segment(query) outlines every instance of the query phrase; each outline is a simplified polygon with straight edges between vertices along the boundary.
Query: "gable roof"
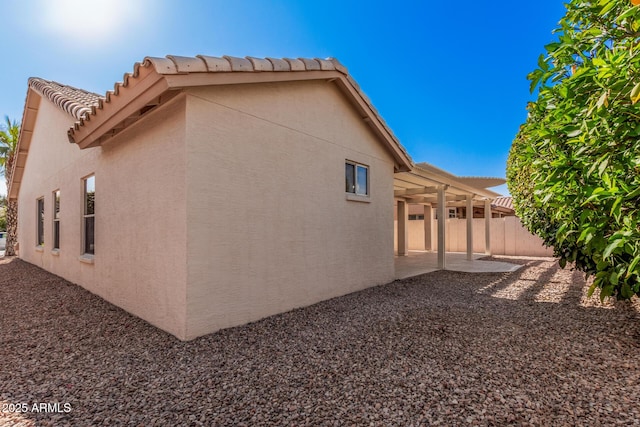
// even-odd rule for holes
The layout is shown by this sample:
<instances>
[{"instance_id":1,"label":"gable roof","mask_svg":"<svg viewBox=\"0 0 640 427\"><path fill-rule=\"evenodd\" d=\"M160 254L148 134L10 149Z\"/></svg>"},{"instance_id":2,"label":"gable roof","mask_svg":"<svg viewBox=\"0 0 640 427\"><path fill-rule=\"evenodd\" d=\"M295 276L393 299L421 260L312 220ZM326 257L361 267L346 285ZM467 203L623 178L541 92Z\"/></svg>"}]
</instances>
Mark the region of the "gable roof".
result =
<instances>
[{"instance_id":1,"label":"gable roof","mask_svg":"<svg viewBox=\"0 0 640 427\"><path fill-rule=\"evenodd\" d=\"M45 98L78 121L97 106L101 97L94 93L59 83L38 78L29 78L28 86L18 142L16 149L16 158L11 176L11 181L7 190L8 199L14 201L17 197L23 174L41 99Z\"/></svg>"},{"instance_id":2,"label":"gable roof","mask_svg":"<svg viewBox=\"0 0 640 427\"><path fill-rule=\"evenodd\" d=\"M92 107L98 106L100 100L104 98L97 94L59 83L38 78L33 77L28 80L29 88L34 89L64 111L79 121L87 114L91 112Z\"/></svg>"},{"instance_id":3,"label":"gable roof","mask_svg":"<svg viewBox=\"0 0 640 427\"><path fill-rule=\"evenodd\" d=\"M214 57L199 55L192 57L168 56L164 58L147 57L141 62L134 64L133 72L125 74L122 81L115 84L113 89L102 96L59 83L30 77L19 143L19 156L8 193L11 200L17 197L40 99L44 97L77 120L68 131L69 141L77 144L81 149L98 146L135 122L152 109L167 102L187 87L197 86L308 80L325 80L336 84L341 91L394 157L396 171L409 171L413 166L413 161L371 102L343 65L333 58L324 59L292 58Z\"/></svg>"},{"instance_id":4,"label":"gable roof","mask_svg":"<svg viewBox=\"0 0 640 427\"><path fill-rule=\"evenodd\" d=\"M116 83L113 90L106 93L105 97L98 99L96 106L82 116L68 132L69 139L83 148L99 145L135 121L148 111L169 100L181 89L192 86L304 80L328 80L336 83L351 102L360 112L362 119L366 121L392 152L398 170L407 170L413 165L410 157L367 97L348 73L346 68L335 59L303 58L241 58L228 56L214 57L199 55L195 57L183 57L170 55L165 58L146 57L142 63L135 63L133 73L125 74L122 82Z\"/></svg>"}]
</instances>

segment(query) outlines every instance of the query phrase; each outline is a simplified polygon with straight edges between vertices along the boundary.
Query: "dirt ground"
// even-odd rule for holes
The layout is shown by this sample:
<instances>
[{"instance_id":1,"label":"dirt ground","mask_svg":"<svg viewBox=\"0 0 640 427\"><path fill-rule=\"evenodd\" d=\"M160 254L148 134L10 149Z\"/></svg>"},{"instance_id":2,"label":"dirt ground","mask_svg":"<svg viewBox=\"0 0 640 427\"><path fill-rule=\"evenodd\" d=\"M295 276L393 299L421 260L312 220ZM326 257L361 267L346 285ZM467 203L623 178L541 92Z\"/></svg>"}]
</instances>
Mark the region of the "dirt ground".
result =
<instances>
[{"instance_id":1,"label":"dirt ground","mask_svg":"<svg viewBox=\"0 0 640 427\"><path fill-rule=\"evenodd\" d=\"M549 259L502 260L526 264L517 272L472 274L441 271L394 282L186 342L182 342L71 283L17 259L0 259L0 426L81 426L340 425L631 425L640 423L640 370L636 368L640 344L640 324L637 303L602 303L584 298L585 283L580 273L560 269Z\"/></svg>"}]
</instances>

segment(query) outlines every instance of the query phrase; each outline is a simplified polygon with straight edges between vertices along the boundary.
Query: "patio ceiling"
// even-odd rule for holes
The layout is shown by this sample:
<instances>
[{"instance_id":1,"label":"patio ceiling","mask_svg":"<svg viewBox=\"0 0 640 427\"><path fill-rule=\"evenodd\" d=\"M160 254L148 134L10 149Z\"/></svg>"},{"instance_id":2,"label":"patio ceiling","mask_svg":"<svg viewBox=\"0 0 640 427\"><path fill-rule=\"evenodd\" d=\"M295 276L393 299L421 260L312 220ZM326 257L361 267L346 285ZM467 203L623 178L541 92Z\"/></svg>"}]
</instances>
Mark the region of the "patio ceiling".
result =
<instances>
[{"instance_id":1,"label":"patio ceiling","mask_svg":"<svg viewBox=\"0 0 640 427\"><path fill-rule=\"evenodd\" d=\"M463 206L467 196L471 195L474 201L482 201L495 199L499 194L487 189L469 185L468 181L458 180L457 177L445 172L439 173L437 167L429 170L416 166L410 172L399 172L394 175L394 197L406 199L408 203L425 204L437 205L437 194L438 188L445 187L447 205L454 206L458 203Z\"/></svg>"}]
</instances>

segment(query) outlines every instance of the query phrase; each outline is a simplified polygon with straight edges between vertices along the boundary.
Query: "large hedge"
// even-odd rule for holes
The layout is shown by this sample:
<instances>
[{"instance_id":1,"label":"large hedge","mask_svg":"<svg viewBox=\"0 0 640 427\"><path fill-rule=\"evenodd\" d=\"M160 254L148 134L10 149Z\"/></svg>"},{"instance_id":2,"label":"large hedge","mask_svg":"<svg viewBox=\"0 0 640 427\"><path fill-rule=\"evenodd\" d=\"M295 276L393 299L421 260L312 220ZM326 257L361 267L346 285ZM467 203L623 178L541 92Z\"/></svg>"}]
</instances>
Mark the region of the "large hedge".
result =
<instances>
[{"instance_id":1,"label":"large hedge","mask_svg":"<svg viewBox=\"0 0 640 427\"><path fill-rule=\"evenodd\" d=\"M508 185L518 214L527 228L553 247L562 267L569 263L595 278L589 294L599 287L601 300L610 295L625 300L640 294L640 101L640 8L628 0L572 0L566 5L567 11L556 30L558 41L545 46L546 54L540 56L537 69L529 75L532 93L538 90L537 100L528 105L528 117L513 142L507 165Z\"/></svg>"}]
</instances>

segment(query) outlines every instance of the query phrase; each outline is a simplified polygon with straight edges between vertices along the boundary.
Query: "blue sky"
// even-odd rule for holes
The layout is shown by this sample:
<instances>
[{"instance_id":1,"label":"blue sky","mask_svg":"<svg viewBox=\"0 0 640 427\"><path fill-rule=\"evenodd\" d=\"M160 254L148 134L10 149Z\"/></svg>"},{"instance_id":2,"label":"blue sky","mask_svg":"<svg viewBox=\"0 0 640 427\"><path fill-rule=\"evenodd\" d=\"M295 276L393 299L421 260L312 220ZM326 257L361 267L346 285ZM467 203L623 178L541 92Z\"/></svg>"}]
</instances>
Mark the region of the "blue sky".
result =
<instances>
[{"instance_id":1,"label":"blue sky","mask_svg":"<svg viewBox=\"0 0 640 427\"><path fill-rule=\"evenodd\" d=\"M280 57L336 57L345 65L416 162L426 161L459 175L504 177L506 160L511 142L526 116L526 103L530 98L526 76L533 69L544 45L553 40L552 30L564 13L563 0L513 1L380 1L206 0L0 0L4 17L0 26L0 39L4 41L0 71L0 114L21 120L28 76L36 76L103 94L146 56L185 55ZM498 192L506 193L506 186L497 188ZM0 192L7 193L2 184Z\"/></svg>"}]
</instances>

